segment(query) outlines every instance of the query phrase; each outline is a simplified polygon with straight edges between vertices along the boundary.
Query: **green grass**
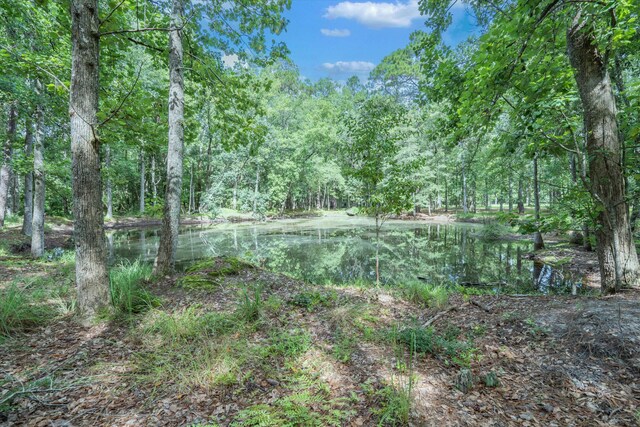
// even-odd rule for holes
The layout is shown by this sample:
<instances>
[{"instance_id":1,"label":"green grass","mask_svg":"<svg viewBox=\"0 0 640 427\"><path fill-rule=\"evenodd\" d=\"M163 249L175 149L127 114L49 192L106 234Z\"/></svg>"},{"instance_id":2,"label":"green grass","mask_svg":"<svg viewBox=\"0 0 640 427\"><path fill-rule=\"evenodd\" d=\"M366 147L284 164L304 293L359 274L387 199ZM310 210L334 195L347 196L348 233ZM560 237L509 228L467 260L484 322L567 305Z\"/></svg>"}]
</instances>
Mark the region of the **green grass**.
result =
<instances>
[{"instance_id":1,"label":"green grass","mask_svg":"<svg viewBox=\"0 0 640 427\"><path fill-rule=\"evenodd\" d=\"M33 299L31 295L19 289L14 285L0 292L0 340L9 336L17 332L28 330L44 323L54 315L53 309L45 305L36 303Z\"/></svg>"},{"instance_id":2,"label":"green grass","mask_svg":"<svg viewBox=\"0 0 640 427\"><path fill-rule=\"evenodd\" d=\"M336 291L322 293L318 291L303 291L293 296L289 303L293 305L304 308L308 311L311 312L315 311L318 307L330 307L335 304L337 297Z\"/></svg>"},{"instance_id":3,"label":"green grass","mask_svg":"<svg viewBox=\"0 0 640 427\"><path fill-rule=\"evenodd\" d=\"M420 282L412 282L402 287L401 292L404 298L417 304L433 308L444 308L448 303L450 295L454 290L449 287L438 285L431 285Z\"/></svg>"},{"instance_id":4,"label":"green grass","mask_svg":"<svg viewBox=\"0 0 640 427\"><path fill-rule=\"evenodd\" d=\"M411 354L415 353L422 354L430 354L438 358L448 365L456 365L462 367L469 367L474 360L476 360L478 351L473 345L473 341L464 341L457 339L462 332L457 328L447 328L444 333L440 334L436 333L434 329L430 327L425 328L420 326L413 327L394 328L381 332L381 339L384 341L402 344Z\"/></svg>"},{"instance_id":5,"label":"green grass","mask_svg":"<svg viewBox=\"0 0 640 427\"><path fill-rule=\"evenodd\" d=\"M143 312L151 308L159 305L159 299L154 296L141 285L142 282L150 279L152 271L150 265L137 261L134 262L124 262L116 267L112 268L110 272L110 292L111 302L117 314L129 315Z\"/></svg>"}]
</instances>

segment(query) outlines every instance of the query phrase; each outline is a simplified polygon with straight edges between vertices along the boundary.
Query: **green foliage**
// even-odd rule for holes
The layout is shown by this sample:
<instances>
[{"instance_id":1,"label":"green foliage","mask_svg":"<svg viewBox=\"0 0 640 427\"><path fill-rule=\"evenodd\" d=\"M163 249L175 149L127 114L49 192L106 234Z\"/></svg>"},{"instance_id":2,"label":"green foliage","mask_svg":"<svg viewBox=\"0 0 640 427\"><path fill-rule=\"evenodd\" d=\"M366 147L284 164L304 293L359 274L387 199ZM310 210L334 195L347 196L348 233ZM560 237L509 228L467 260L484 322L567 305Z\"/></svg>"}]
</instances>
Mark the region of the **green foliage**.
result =
<instances>
[{"instance_id":1,"label":"green foliage","mask_svg":"<svg viewBox=\"0 0 640 427\"><path fill-rule=\"evenodd\" d=\"M509 229L503 225L497 222L491 222L484 224L477 236L482 240L487 241L493 241L498 240L505 235L509 233Z\"/></svg>"},{"instance_id":2,"label":"green foliage","mask_svg":"<svg viewBox=\"0 0 640 427\"><path fill-rule=\"evenodd\" d=\"M258 286L251 290L246 288L242 290L240 300L237 305L235 313L236 316L239 320L247 322L254 322L260 319L264 304L261 294L262 294L262 288Z\"/></svg>"},{"instance_id":3,"label":"green foliage","mask_svg":"<svg viewBox=\"0 0 640 427\"><path fill-rule=\"evenodd\" d=\"M124 262L110 270L110 293L111 303L118 313L130 315L143 312L160 304L160 300L143 287L141 283L150 279L151 275L151 266L138 260L134 262Z\"/></svg>"}]
</instances>

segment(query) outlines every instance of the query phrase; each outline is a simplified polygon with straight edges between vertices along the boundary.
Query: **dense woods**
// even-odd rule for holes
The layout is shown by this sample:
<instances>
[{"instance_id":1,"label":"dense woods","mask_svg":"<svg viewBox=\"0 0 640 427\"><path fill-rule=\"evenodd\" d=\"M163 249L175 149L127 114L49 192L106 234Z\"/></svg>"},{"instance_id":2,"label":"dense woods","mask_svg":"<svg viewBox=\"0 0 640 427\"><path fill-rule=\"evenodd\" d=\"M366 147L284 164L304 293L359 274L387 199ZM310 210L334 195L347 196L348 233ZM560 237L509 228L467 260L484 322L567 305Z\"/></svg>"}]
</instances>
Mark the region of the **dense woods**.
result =
<instances>
[{"instance_id":1,"label":"dense woods","mask_svg":"<svg viewBox=\"0 0 640 427\"><path fill-rule=\"evenodd\" d=\"M236 217L255 221L329 211L374 217L377 237L387 218L451 217L461 221L488 218L533 241L535 250L544 250L546 237L570 234L575 242L597 255L600 292L605 296L639 286L640 270L635 238L640 211L640 3L632 0L597 1L421 0L417 3L425 24L402 48L388 54L366 77L308 79L302 75L279 37L287 28L286 14L292 0L191 1L187 0L0 0L0 128L0 228L16 223L27 240L30 258L46 259L45 231L50 221L72 219L77 310L86 320L114 310L113 273L104 226L124 218L159 219L161 224L152 277L168 278L175 274L181 217L196 220ZM454 8L462 7L477 21L477 32L455 47L444 41ZM376 284L380 281L376 239Z\"/></svg>"}]
</instances>

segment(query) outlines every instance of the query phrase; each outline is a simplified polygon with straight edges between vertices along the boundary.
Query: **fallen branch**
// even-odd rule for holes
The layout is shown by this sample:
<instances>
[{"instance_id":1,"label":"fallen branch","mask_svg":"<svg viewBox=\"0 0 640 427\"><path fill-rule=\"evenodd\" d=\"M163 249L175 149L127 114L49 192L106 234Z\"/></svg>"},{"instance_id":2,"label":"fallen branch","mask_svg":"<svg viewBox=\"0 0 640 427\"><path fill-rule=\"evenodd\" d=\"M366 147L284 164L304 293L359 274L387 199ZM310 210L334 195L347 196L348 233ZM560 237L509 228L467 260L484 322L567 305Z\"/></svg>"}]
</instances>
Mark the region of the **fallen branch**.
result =
<instances>
[{"instance_id":1,"label":"fallen branch","mask_svg":"<svg viewBox=\"0 0 640 427\"><path fill-rule=\"evenodd\" d=\"M484 311L488 313L491 313L492 310L491 307L485 305L477 301L473 300L471 300L470 303L480 308Z\"/></svg>"},{"instance_id":2,"label":"fallen branch","mask_svg":"<svg viewBox=\"0 0 640 427\"><path fill-rule=\"evenodd\" d=\"M453 306L445 310L440 312L425 322L422 326L423 327L427 327L429 326L449 312L455 311L469 305L469 303L465 303L459 306Z\"/></svg>"}]
</instances>

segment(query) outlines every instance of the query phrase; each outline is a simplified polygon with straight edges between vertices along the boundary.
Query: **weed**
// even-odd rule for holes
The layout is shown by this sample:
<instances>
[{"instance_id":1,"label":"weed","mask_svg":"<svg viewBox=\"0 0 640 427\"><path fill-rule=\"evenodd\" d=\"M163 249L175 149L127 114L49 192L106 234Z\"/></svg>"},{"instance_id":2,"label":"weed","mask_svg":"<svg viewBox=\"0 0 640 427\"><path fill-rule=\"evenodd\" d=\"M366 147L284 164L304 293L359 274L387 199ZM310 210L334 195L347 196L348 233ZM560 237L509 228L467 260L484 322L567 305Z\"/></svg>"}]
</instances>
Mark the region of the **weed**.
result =
<instances>
[{"instance_id":1,"label":"weed","mask_svg":"<svg viewBox=\"0 0 640 427\"><path fill-rule=\"evenodd\" d=\"M534 319L529 317L529 318L525 319L524 322L529 328L529 332L532 336L537 337L548 335L549 331L548 329L537 324L537 323Z\"/></svg>"},{"instance_id":2,"label":"weed","mask_svg":"<svg viewBox=\"0 0 640 427\"><path fill-rule=\"evenodd\" d=\"M242 290L240 300L237 305L235 314L238 319L239 320L247 322L256 322L261 316L264 304L261 295L263 289L259 286L254 289L252 293L246 288Z\"/></svg>"},{"instance_id":3,"label":"weed","mask_svg":"<svg viewBox=\"0 0 640 427\"><path fill-rule=\"evenodd\" d=\"M321 293L317 291L304 291L294 296L290 302L293 305L305 308L307 311L312 312L318 307L330 307L334 303L337 298L337 294L335 292L325 293Z\"/></svg>"},{"instance_id":4,"label":"weed","mask_svg":"<svg viewBox=\"0 0 640 427\"><path fill-rule=\"evenodd\" d=\"M458 340L459 331L451 330L443 336L436 334L432 328L414 327L410 327L395 331L391 331L390 338L400 343L413 352L431 354L435 356L442 357L446 364L452 363L459 366L464 367L470 366L471 362L477 358L477 350L471 343Z\"/></svg>"},{"instance_id":5,"label":"weed","mask_svg":"<svg viewBox=\"0 0 640 427\"><path fill-rule=\"evenodd\" d=\"M455 387L464 393L466 393L473 387L474 383L474 379L471 371L466 368L462 368L458 373L455 380Z\"/></svg>"},{"instance_id":6,"label":"weed","mask_svg":"<svg viewBox=\"0 0 640 427\"><path fill-rule=\"evenodd\" d=\"M7 289L0 291L0 338L9 336L14 333L23 330L27 330L44 323L54 314L48 306L35 304L26 292L19 290L14 284Z\"/></svg>"},{"instance_id":7,"label":"weed","mask_svg":"<svg viewBox=\"0 0 640 427\"><path fill-rule=\"evenodd\" d=\"M490 371L482 377L484 384L488 387L496 387L500 385L500 381L499 381L497 373L493 371Z\"/></svg>"},{"instance_id":8,"label":"weed","mask_svg":"<svg viewBox=\"0 0 640 427\"><path fill-rule=\"evenodd\" d=\"M308 332L301 329L293 329L291 330L272 333L270 337L270 345L267 349L268 354L280 355L286 357L296 357L306 352L311 347L311 337Z\"/></svg>"},{"instance_id":9,"label":"weed","mask_svg":"<svg viewBox=\"0 0 640 427\"><path fill-rule=\"evenodd\" d=\"M160 303L159 299L143 288L140 284L143 280L148 280L151 276L151 266L137 260L134 262L125 262L114 268L110 272L110 294L112 304L118 313L123 314L133 314L143 312L153 307L157 307Z\"/></svg>"},{"instance_id":10,"label":"weed","mask_svg":"<svg viewBox=\"0 0 640 427\"><path fill-rule=\"evenodd\" d=\"M444 286L429 285L419 282L413 282L403 287L403 293L405 298L412 302L434 308L442 308L447 305L451 291L452 290Z\"/></svg>"},{"instance_id":11,"label":"weed","mask_svg":"<svg viewBox=\"0 0 640 427\"><path fill-rule=\"evenodd\" d=\"M378 417L378 426L403 426L408 424L411 405L411 392L410 387L401 387L399 390L392 386L386 386L374 394L379 400L379 408L373 411Z\"/></svg>"},{"instance_id":12,"label":"weed","mask_svg":"<svg viewBox=\"0 0 640 427\"><path fill-rule=\"evenodd\" d=\"M336 359L344 363L349 362L355 350L357 341L356 338L348 334L341 330L338 330L336 337L336 341L333 347L333 354Z\"/></svg>"}]
</instances>

